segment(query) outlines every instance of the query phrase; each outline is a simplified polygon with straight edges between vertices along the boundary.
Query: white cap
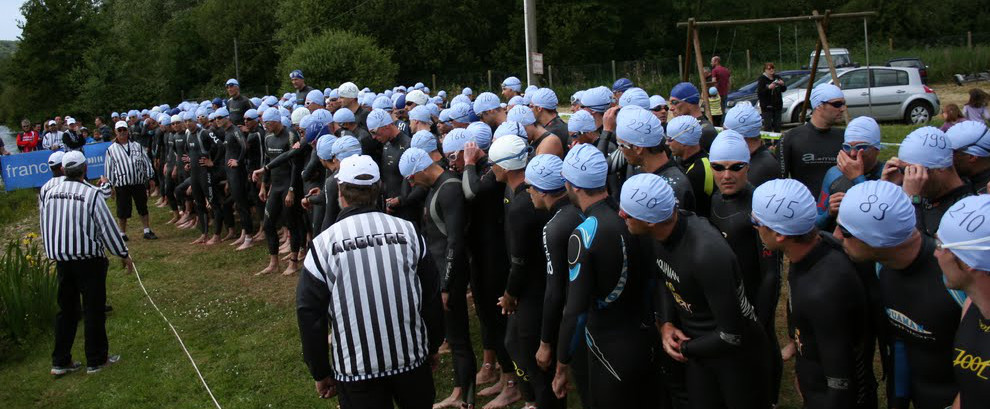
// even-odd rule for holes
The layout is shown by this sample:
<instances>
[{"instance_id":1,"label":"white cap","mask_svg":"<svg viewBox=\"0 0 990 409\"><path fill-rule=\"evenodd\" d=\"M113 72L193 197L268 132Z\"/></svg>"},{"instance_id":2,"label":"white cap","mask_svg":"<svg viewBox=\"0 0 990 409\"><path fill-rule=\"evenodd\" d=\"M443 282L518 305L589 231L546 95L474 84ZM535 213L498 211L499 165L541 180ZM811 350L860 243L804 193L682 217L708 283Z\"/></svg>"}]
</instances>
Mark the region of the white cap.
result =
<instances>
[{"instance_id":1,"label":"white cap","mask_svg":"<svg viewBox=\"0 0 990 409\"><path fill-rule=\"evenodd\" d=\"M114 129L125 128L129 127L125 121L118 121L115 125Z\"/></svg>"},{"instance_id":2,"label":"white cap","mask_svg":"<svg viewBox=\"0 0 990 409\"><path fill-rule=\"evenodd\" d=\"M344 98L357 98L359 91L357 86L352 82L345 82L338 87L338 91L339 97Z\"/></svg>"},{"instance_id":3,"label":"white cap","mask_svg":"<svg viewBox=\"0 0 990 409\"><path fill-rule=\"evenodd\" d=\"M380 178L380 172L377 164L369 155L356 155L345 158L341 161L339 171L336 177L339 183L344 183L368 186L378 182Z\"/></svg>"},{"instance_id":4,"label":"white cap","mask_svg":"<svg viewBox=\"0 0 990 409\"><path fill-rule=\"evenodd\" d=\"M76 123L76 121L74 118L70 117L65 121L66 123L66 125L72 125Z\"/></svg>"},{"instance_id":5,"label":"white cap","mask_svg":"<svg viewBox=\"0 0 990 409\"><path fill-rule=\"evenodd\" d=\"M57 123L53 120L49 120L48 123L48 125L54 125Z\"/></svg>"},{"instance_id":6,"label":"white cap","mask_svg":"<svg viewBox=\"0 0 990 409\"><path fill-rule=\"evenodd\" d=\"M50 167L57 166L62 166L62 160L64 156L64 151L59 150L52 153L48 160L48 164Z\"/></svg>"},{"instance_id":7,"label":"white cap","mask_svg":"<svg viewBox=\"0 0 990 409\"><path fill-rule=\"evenodd\" d=\"M425 93L418 89L417 89L407 94L406 101L411 101L418 105L426 105L429 99Z\"/></svg>"},{"instance_id":8,"label":"white cap","mask_svg":"<svg viewBox=\"0 0 990 409\"><path fill-rule=\"evenodd\" d=\"M69 151L63 155L62 160L62 165L65 169L77 167L85 163L86 161L85 155L79 151Z\"/></svg>"}]
</instances>

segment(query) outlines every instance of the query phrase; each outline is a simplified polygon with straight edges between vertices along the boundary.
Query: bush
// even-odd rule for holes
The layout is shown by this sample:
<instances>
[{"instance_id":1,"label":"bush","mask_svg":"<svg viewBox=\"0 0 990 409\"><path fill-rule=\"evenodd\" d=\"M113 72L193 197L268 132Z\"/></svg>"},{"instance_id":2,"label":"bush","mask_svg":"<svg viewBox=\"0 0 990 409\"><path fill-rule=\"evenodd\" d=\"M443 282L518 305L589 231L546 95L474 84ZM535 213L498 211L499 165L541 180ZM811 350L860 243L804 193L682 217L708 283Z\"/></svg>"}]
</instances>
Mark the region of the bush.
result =
<instances>
[{"instance_id":1,"label":"bush","mask_svg":"<svg viewBox=\"0 0 990 409\"><path fill-rule=\"evenodd\" d=\"M282 60L280 74L288 83L288 73L296 69L301 69L305 74L307 84L315 88L336 87L343 82L352 81L360 88L367 87L377 90L394 86L399 65L392 61L393 50L379 47L373 38L344 31L331 30L301 42Z\"/></svg>"},{"instance_id":2,"label":"bush","mask_svg":"<svg viewBox=\"0 0 990 409\"><path fill-rule=\"evenodd\" d=\"M30 233L21 239L13 239L7 244L5 253L0 258L0 333L16 342L22 342L38 328L47 328L55 316L57 305L56 301L58 285L53 262L46 257L36 234Z\"/></svg>"}]
</instances>

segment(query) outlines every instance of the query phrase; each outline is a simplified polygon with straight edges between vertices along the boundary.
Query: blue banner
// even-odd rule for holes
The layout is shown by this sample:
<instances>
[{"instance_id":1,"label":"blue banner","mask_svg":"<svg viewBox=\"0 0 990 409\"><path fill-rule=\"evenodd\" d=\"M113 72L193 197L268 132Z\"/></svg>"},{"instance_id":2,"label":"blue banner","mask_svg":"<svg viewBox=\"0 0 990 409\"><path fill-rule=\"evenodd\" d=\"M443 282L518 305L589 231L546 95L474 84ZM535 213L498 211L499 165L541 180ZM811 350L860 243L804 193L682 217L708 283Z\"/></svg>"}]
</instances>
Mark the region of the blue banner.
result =
<instances>
[{"instance_id":1,"label":"blue banner","mask_svg":"<svg viewBox=\"0 0 990 409\"><path fill-rule=\"evenodd\" d=\"M37 151L6 156L0 156L0 171L7 191L19 189L40 187L51 178L51 172L48 166L47 161L52 151ZM104 165L106 149L110 146L110 142L85 145L82 150L87 158L87 179L96 179L104 174Z\"/></svg>"}]
</instances>

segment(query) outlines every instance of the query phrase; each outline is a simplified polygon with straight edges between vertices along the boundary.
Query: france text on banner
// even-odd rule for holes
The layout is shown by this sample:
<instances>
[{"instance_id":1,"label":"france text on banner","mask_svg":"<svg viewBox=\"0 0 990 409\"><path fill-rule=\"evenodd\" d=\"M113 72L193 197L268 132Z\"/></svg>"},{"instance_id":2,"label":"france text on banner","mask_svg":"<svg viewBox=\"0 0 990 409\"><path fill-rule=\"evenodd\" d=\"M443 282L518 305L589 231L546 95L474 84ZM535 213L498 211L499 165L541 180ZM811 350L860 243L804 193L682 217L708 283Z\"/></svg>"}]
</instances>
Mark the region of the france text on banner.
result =
<instances>
[{"instance_id":1,"label":"france text on banner","mask_svg":"<svg viewBox=\"0 0 990 409\"><path fill-rule=\"evenodd\" d=\"M0 172L7 191L19 189L40 187L51 178L51 172L48 166L47 161L52 152L49 151L38 151L0 157ZM87 158L87 179L95 179L104 174L104 166L105 154L110 144L109 142L86 145L82 149Z\"/></svg>"}]
</instances>

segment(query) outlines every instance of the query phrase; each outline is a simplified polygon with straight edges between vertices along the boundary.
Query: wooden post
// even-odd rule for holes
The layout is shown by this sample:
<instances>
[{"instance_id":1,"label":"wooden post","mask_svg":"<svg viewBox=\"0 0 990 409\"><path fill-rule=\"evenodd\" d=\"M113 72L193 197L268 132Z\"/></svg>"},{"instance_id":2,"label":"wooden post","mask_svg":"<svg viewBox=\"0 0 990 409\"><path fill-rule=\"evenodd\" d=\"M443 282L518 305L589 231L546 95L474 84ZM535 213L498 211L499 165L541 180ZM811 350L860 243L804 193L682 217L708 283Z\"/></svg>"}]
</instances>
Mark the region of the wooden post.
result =
<instances>
[{"instance_id":1,"label":"wooden post","mask_svg":"<svg viewBox=\"0 0 990 409\"><path fill-rule=\"evenodd\" d=\"M751 76L751 54L749 49L747 49L746 52L746 59L747 73L747 77Z\"/></svg>"},{"instance_id":2,"label":"wooden post","mask_svg":"<svg viewBox=\"0 0 990 409\"><path fill-rule=\"evenodd\" d=\"M972 49L973 48L972 41L972 35L971 31L967 31L967 47L968 49Z\"/></svg>"},{"instance_id":3,"label":"wooden post","mask_svg":"<svg viewBox=\"0 0 990 409\"><path fill-rule=\"evenodd\" d=\"M678 55L678 61L679 75L682 79L685 76L684 72L683 55Z\"/></svg>"},{"instance_id":4,"label":"wooden post","mask_svg":"<svg viewBox=\"0 0 990 409\"><path fill-rule=\"evenodd\" d=\"M825 19L816 22L816 26L821 44L825 54L825 58L829 68L832 79L834 85L839 86L839 81L835 66L830 54L830 49L825 31L824 24L823 22L827 22L831 10L826 10ZM847 109L844 113L844 118L847 124L850 120L850 116ZM817 14L817 12L813 12L813 14Z\"/></svg>"},{"instance_id":5,"label":"wooden post","mask_svg":"<svg viewBox=\"0 0 990 409\"><path fill-rule=\"evenodd\" d=\"M440 90L437 88L436 81L436 73L432 74L432 88L433 92L437 92Z\"/></svg>"},{"instance_id":6,"label":"wooden post","mask_svg":"<svg viewBox=\"0 0 990 409\"><path fill-rule=\"evenodd\" d=\"M888 43L890 52L891 50L892 52L894 48L893 46L893 42L892 38L888 38Z\"/></svg>"},{"instance_id":7,"label":"wooden post","mask_svg":"<svg viewBox=\"0 0 990 409\"><path fill-rule=\"evenodd\" d=\"M616 67L615 60L611 60L612 82L613 81L614 82L618 79L616 75Z\"/></svg>"},{"instance_id":8,"label":"wooden post","mask_svg":"<svg viewBox=\"0 0 990 409\"><path fill-rule=\"evenodd\" d=\"M689 74L690 70L689 66L691 58L692 47L691 46L692 36L694 32L694 25L695 19L691 17L688 21L686 40L684 57L682 69L682 82L687 82L689 78Z\"/></svg>"},{"instance_id":9,"label":"wooden post","mask_svg":"<svg viewBox=\"0 0 990 409\"><path fill-rule=\"evenodd\" d=\"M489 91L493 89L492 86L492 74L490 68L488 71L487 69L488 88Z\"/></svg>"},{"instance_id":10,"label":"wooden post","mask_svg":"<svg viewBox=\"0 0 990 409\"><path fill-rule=\"evenodd\" d=\"M802 123L806 121L806 115L810 102L810 95L816 80L817 68L819 61L822 48L822 44L820 38L816 42L815 52L813 57L811 66L809 67L810 71L810 76L807 84L806 91L800 114L800 118L799 122ZM813 13L818 14L816 9Z\"/></svg>"},{"instance_id":11,"label":"wooden post","mask_svg":"<svg viewBox=\"0 0 990 409\"><path fill-rule=\"evenodd\" d=\"M552 90L553 87L553 80L552 69L552 65L548 65L547 70L548 74L548 78L549 86Z\"/></svg>"},{"instance_id":12,"label":"wooden post","mask_svg":"<svg viewBox=\"0 0 990 409\"><path fill-rule=\"evenodd\" d=\"M712 116L710 107L708 107L708 89L705 80L702 57L698 33L696 28L692 27L692 34L695 57L699 78L699 82L701 85L701 105L706 107L705 114L709 121L712 122Z\"/></svg>"}]
</instances>

